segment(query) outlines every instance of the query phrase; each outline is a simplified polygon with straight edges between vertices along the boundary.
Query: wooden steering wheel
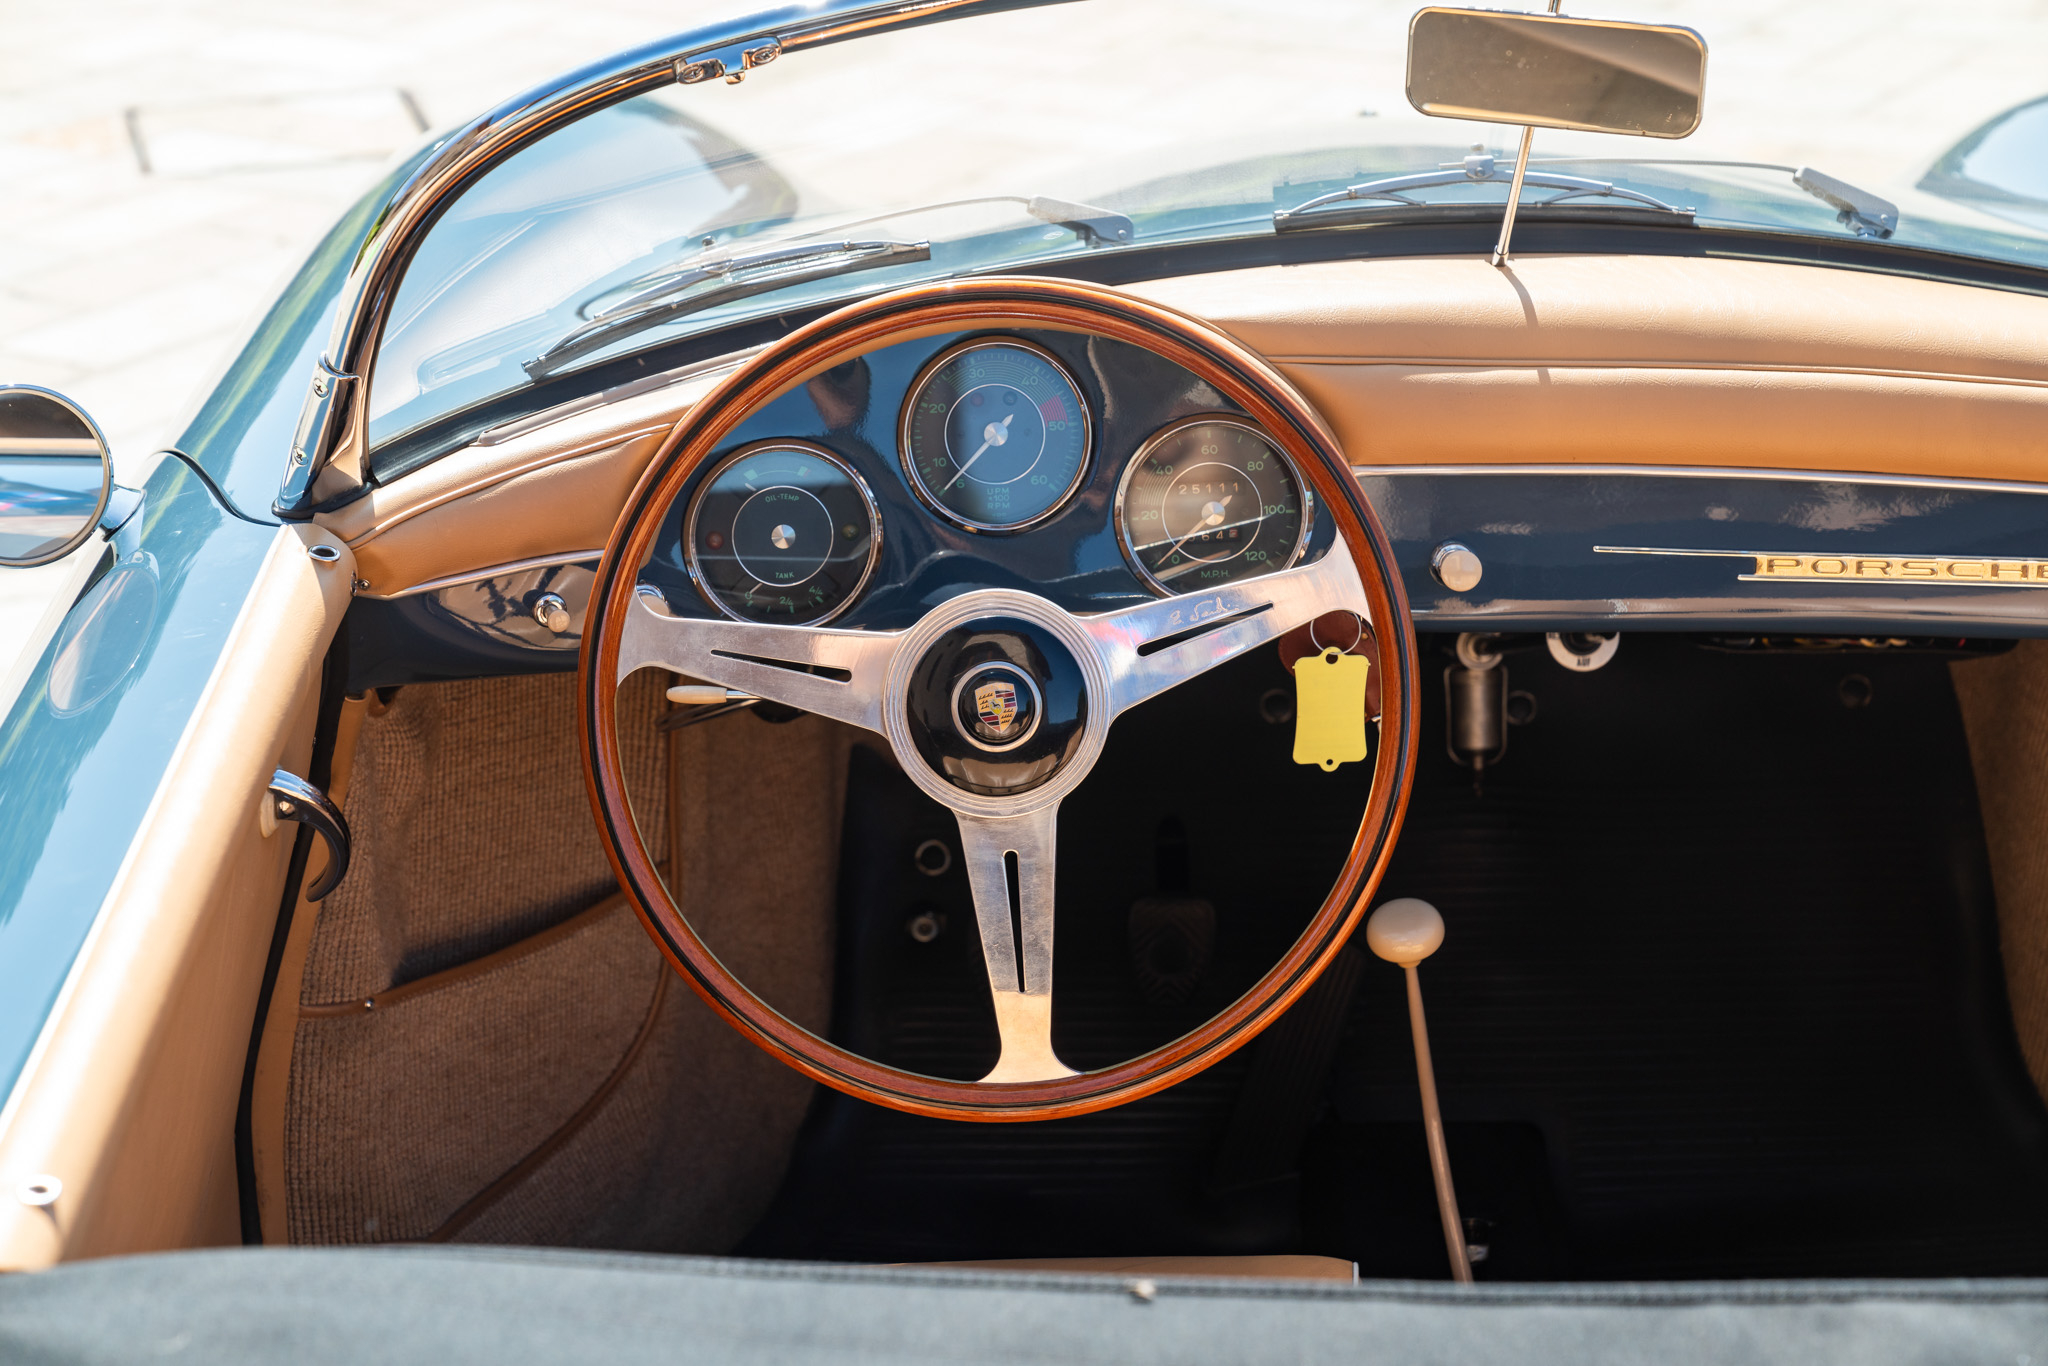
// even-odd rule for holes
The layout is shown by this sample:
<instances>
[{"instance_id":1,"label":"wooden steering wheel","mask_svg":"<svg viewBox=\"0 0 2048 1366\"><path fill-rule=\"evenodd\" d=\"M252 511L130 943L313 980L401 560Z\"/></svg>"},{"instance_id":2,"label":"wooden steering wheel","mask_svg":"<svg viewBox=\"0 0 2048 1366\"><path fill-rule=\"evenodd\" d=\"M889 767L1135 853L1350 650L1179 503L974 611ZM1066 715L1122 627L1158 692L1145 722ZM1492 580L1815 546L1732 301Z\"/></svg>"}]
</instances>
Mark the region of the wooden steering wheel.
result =
<instances>
[{"instance_id":1,"label":"wooden steering wheel","mask_svg":"<svg viewBox=\"0 0 2048 1366\"><path fill-rule=\"evenodd\" d=\"M1282 376L1234 340L1200 321L1102 287L1038 278L989 279L908 288L850 305L801 329L749 359L675 425L624 507L593 585L580 668L582 750L595 818L622 886L671 963L731 1025L791 1067L854 1096L907 1112L960 1119L1015 1122L1078 1114L1138 1099L1205 1069L1257 1035L1313 983L1360 921L1390 856L1408 800L1417 738L1414 631L1389 542L1330 432ZM775 397L856 355L908 337L991 327L1051 329L1121 339L1183 366L1241 409L1284 450L1334 520L1338 536L1323 554L1289 569L1099 615L1075 615L1030 592L985 588L951 597L900 632L782 626L676 614L639 578L689 482L745 419ZM1241 998L1195 1029L1147 1055L1079 1074L1055 1056L1052 1033L1055 829L1061 799L1089 775L1116 717L1154 696L1334 611L1371 622L1382 705L1369 800L1336 884L1294 944ZM725 969L676 906L632 818L618 737L615 700L623 680L649 666L735 689L880 733L913 783L955 813L999 1029L1000 1059L980 1081L947 1080L904 1071L846 1051L781 1016ZM1022 626L1077 688L1058 717L1049 703L1030 778L1000 795L967 780L949 747L959 632L991 619Z\"/></svg>"}]
</instances>

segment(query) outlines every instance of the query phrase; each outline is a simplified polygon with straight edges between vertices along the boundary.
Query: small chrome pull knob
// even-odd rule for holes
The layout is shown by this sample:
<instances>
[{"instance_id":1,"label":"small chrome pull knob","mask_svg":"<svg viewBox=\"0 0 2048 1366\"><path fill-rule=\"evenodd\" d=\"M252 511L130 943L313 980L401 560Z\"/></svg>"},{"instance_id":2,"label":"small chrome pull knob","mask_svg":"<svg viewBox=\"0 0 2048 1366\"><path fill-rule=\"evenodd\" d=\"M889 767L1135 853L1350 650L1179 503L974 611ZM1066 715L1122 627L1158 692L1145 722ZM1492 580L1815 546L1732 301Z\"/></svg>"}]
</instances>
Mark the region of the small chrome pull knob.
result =
<instances>
[{"instance_id":1,"label":"small chrome pull knob","mask_svg":"<svg viewBox=\"0 0 2048 1366\"><path fill-rule=\"evenodd\" d=\"M1462 543L1447 541L1436 547L1431 560L1431 571L1440 583L1452 591L1462 593L1477 587L1483 575L1483 565L1476 553Z\"/></svg>"},{"instance_id":2,"label":"small chrome pull knob","mask_svg":"<svg viewBox=\"0 0 2048 1366\"><path fill-rule=\"evenodd\" d=\"M532 611L533 619L545 629L556 635L562 635L569 631L572 624L572 617L565 600L556 593L544 593L535 601Z\"/></svg>"}]
</instances>

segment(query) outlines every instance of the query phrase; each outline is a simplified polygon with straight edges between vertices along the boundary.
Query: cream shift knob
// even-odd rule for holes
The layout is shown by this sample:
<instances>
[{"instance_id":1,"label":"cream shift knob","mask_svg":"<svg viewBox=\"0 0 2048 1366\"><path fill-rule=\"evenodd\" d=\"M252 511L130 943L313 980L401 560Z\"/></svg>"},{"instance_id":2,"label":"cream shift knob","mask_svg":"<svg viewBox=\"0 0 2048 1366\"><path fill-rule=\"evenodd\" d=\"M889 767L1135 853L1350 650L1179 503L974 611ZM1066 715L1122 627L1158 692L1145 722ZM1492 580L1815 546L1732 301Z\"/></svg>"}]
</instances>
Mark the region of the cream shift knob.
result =
<instances>
[{"instance_id":1,"label":"cream shift knob","mask_svg":"<svg viewBox=\"0 0 2048 1366\"><path fill-rule=\"evenodd\" d=\"M1366 940L1371 952L1385 960L1404 967L1412 967L1432 955L1442 944L1445 933L1444 920L1433 905L1417 898L1401 898L1384 903L1373 912L1366 927Z\"/></svg>"}]
</instances>

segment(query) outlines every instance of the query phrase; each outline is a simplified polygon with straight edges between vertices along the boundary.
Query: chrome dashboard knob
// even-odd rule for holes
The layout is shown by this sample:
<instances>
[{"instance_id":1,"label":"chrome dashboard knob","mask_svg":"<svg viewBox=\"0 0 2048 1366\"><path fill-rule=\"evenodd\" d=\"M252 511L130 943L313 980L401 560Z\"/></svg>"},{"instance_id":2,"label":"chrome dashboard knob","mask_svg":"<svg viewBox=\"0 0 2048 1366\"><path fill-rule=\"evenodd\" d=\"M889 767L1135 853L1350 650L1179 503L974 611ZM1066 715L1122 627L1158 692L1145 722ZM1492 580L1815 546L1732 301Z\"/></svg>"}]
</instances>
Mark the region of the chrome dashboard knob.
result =
<instances>
[{"instance_id":1,"label":"chrome dashboard knob","mask_svg":"<svg viewBox=\"0 0 2048 1366\"><path fill-rule=\"evenodd\" d=\"M545 629L556 635L562 635L570 630L572 623L571 614L564 599L555 593L545 593L535 601L532 611L533 619Z\"/></svg>"}]
</instances>

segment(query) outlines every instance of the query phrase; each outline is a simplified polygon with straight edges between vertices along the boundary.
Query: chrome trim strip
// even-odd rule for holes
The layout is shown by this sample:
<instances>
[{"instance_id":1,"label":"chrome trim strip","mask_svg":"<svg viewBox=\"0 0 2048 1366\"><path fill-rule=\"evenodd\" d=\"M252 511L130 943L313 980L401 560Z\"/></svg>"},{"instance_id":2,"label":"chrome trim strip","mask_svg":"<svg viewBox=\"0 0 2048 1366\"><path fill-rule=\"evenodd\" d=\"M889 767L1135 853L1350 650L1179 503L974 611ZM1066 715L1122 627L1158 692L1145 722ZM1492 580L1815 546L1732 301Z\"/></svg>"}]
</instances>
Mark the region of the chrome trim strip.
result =
<instances>
[{"instance_id":1,"label":"chrome trim strip","mask_svg":"<svg viewBox=\"0 0 2048 1366\"><path fill-rule=\"evenodd\" d=\"M470 443L477 448L495 446L574 416L700 378L712 377L721 378L760 351L763 347L752 347L644 377L488 428Z\"/></svg>"},{"instance_id":2,"label":"chrome trim strip","mask_svg":"<svg viewBox=\"0 0 2048 1366\"><path fill-rule=\"evenodd\" d=\"M564 565L596 562L602 558L603 548L561 553L511 562L476 571L468 571L428 581L391 593L357 592L356 597L374 601L393 601L500 577L529 570Z\"/></svg>"},{"instance_id":3,"label":"chrome trim strip","mask_svg":"<svg viewBox=\"0 0 2048 1366\"><path fill-rule=\"evenodd\" d=\"M780 54L905 27L1059 3L1069 0L812 0L690 30L605 59L507 100L448 135L380 210L337 299L335 318L320 373L344 379L308 398L295 457L284 475L273 511L295 521L308 518L318 475L336 465L360 485L367 471L367 385L355 380L367 372L390 305L414 247L445 207L479 175L550 132L591 113L678 82L695 83L739 65L739 76Z\"/></svg>"},{"instance_id":4,"label":"chrome trim strip","mask_svg":"<svg viewBox=\"0 0 2048 1366\"><path fill-rule=\"evenodd\" d=\"M1749 467L1672 466L1554 463L1523 463L1517 464L1352 465L1354 477L1399 476L1472 476L1495 475L1530 476L1580 475L1673 478L1726 478L1833 483L1866 484L1979 492L2006 492L2040 495L2048 494L2048 483L1858 472L1768 469Z\"/></svg>"}]
</instances>

